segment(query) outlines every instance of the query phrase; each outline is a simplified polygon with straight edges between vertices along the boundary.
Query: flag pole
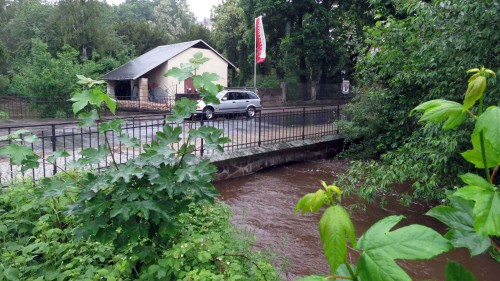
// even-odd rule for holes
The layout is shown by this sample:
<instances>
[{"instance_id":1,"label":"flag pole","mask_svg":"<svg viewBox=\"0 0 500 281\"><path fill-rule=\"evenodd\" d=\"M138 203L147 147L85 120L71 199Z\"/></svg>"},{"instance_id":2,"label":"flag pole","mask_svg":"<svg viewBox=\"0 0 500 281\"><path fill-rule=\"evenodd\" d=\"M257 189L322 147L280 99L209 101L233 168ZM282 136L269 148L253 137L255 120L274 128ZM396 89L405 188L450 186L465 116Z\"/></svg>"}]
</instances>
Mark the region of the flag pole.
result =
<instances>
[{"instance_id":1,"label":"flag pole","mask_svg":"<svg viewBox=\"0 0 500 281\"><path fill-rule=\"evenodd\" d=\"M254 20L254 81L253 85L255 92L256 90L256 74L257 56L257 42L256 44L257 38L257 26L255 18Z\"/></svg>"}]
</instances>

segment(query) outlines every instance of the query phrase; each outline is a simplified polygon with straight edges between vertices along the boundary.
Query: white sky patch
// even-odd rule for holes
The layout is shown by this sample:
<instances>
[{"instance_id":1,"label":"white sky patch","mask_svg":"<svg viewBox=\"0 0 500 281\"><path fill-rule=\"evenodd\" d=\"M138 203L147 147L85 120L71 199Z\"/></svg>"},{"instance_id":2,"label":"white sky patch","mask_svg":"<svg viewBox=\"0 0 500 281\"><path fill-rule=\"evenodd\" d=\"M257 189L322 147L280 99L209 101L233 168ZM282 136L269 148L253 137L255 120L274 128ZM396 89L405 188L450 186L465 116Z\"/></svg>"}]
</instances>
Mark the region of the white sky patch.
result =
<instances>
[{"instance_id":1,"label":"white sky patch","mask_svg":"<svg viewBox=\"0 0 500 281\"><path fill-rule=\"evenodd\" d=\"M222 0L187 0L188 6L189 4L189 9L193 12L198 21L201 21L206 18L209 19L210 17L210 11L212 7L213 6L222 3ZM124 0L106 0L107 3L111 5L117 5L122 3L126 1Z\"/></svg>"}]
</instances>

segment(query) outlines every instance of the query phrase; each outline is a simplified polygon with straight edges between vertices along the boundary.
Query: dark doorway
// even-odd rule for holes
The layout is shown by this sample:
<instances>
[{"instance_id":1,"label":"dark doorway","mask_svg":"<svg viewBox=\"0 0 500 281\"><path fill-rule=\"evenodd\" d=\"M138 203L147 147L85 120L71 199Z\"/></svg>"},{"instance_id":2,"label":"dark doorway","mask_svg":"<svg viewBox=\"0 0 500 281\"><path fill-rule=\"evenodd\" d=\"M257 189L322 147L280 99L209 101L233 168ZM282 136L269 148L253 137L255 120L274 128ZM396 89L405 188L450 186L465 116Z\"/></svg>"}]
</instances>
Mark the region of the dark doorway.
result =
<instances>
[{"instance_id":1,"label":"dark doorway","mask_svg":"<svg viewBox=\"0 0 500 281\"><path fill-rule=\"evenodd\" d=\"M131 92L130 84L130 80L120 80L122 81L117 81L117 83L115 89L115 95L117 99L122 100L131 100L132 95Z\"/></svg>"}]
</instances>

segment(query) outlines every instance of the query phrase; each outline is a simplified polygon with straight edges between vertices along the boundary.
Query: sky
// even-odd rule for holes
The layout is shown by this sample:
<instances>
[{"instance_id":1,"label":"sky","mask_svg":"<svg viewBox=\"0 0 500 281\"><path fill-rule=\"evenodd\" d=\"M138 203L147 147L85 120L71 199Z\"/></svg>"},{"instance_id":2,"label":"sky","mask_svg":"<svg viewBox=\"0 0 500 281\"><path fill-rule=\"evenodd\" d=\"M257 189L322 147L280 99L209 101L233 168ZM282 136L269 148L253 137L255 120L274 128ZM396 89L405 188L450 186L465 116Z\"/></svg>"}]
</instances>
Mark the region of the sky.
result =
<instances>
[{"instance_id":1,"label":"sky","mask_svg":"<svg viewBox=\"0 0 500 281\"><path fill-rule=\"evenodd\" d=\"M209 18L210 16L210 11L213 5L217 5L221 3L223 1L221 0L187 0L188 3L191 11L193 12L198 21L200 21L204 19L205 18ZM117 5L124 2L126 0L107 0L106 2L109 4L113 4Z\"/></svg>"},{"instance_id":2,"label":"sky","mask_svg":"<svg viewBox=\"0 0 500 281\"><path fill-rule=\"evenodd\" d=\"M210 11L212 7L212 6L220 4L223 0L187 0L188 3L191 11L195 14L196 18L200 21L204 19L205 18L209 18L210 16Z\"/></svg>"}]
</instances>

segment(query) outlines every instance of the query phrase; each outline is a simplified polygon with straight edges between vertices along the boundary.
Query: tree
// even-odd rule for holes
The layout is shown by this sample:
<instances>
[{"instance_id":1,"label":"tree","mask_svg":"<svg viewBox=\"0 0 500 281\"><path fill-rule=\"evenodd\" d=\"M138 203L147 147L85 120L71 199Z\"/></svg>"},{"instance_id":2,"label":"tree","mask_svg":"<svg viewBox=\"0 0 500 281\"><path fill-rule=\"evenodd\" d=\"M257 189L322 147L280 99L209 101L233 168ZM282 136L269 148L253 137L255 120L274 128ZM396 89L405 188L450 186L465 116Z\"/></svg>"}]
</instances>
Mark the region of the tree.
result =
<instances>
[{"instance_id":1,"label":"tree","mask_svg":"<svg viewBox=\"0 0 500 281\"><path fill-rule=\"evenodd\" d=\"M190 23L188 28L186 32L183 34L179 35L179 41L183 42L184 41L191 41L200 39L204 41L210 45L213 46L213 42L210 36L210 31L206 28L200 24L196 23Z\"/></svg>"},{"instance_id":2,"label":"tree","mask_svg":"<svg viewBox=\"0 0 500 281\"><path fill-rule=\"evenodd\" d=\"M240 0L228 0L214 7L213 12L213 17L214 29L210 36L215 45L216 49L221 50L223 55L230 61L234 62L238 65L242 66L248 64L247 59L249 58L244 54L248 54L250 50L246 44L245 39L248 34L252 32L245 27L245 16L243 8L240 6L241 2Z\"/></svg>"},{"instance_id":3,"label":"tree","mask_svg":"<svg viewBox=\"0 0 500 281\"><path fill-rule=\"evenodd\" d=\"M134 55L137 56L142 54L158 46L167 44L170 42L167 35L163 29L156 25L150 22L141 22L130 20L114 23L114 27L118 35L121 36L122 40L127 44L134 47L135 50Z\"/></svg>"},{"instance_id":4,"label":"tree","mask_svg":"<svg viewBox=\"0 0 500 281\"><path fill-rule=\"evenodd\" d=\"M106 17L110 14L111 9L107 4L94 0L63 0L58 3L57 8L51 19L55 29L61 34L58 44L59 48L65 44L67 44L78 50L80 54L80 61L82 62L88 59L92 59L96 52L103 56L119 53L123 47L127 48L116 35L115 31L111 27L106 21Z\"/></svg>"},{"instance_id":5,"label":"tree","mask_svg":"<svg viewBox=\"0 0 500 281\"><path fill-rule=\"evenodd\" d=\"M7 48L17 55L21 55L22 56L28 53L31 47L31 42L33 38L42 38L44 41L48 41L50 37L54 35L54 31L50 28L49 17L54 11L54 6L43 3L39 0L29 0L12 3L6 8L5 25L5 43Z\"/></svg>"},{"instance_id":6,"label":"tree","mask_svg":"<svg viewBox=\"0 0 500 281\"><path fill-rule=\"evenodd\" d=\"M468 142L467 136L460 130L441 132L438 126L431 124L421 127L406 113L413 107L425 100L444 98L454 101L461 100L464 94L461 82L470 66L487 64L489 68L498 69L500 61L497 51L500 35L497 31L500 27L497 17L498 7L495 1L481 1L464 0L455 2L443 1L424 2L420 1L391 1L389 14L380 14L379 20L375 26L367 30L367 42L369 46L361 57L357 65L357 75L362 93L355 102L350 105L346 112L352 118L343 125L345 136L351 140L357 139L360 143L357 147L364 153L381 158L383 162L371 163L371 167L361 165L356 167L356 178L365 177L365 182L377 184L366 185L360 192L367 196L373 196L376 191L388 189L393 182L411 181L413 185L412 193L404 196L406 203L413 198L439 199L444 196L443 187L450 188L456 184L457 175L470 168L464 160L457 156L457 151L461 151ZM490 100L485 101L490 104L494 97L499 97L499 86L492 84Z\"/></svg>"},{"instance_id":7,"label":"tree","mask_svg":"<svg viewBox=\"0 0 500 281\"><path fill-rule=\"evenodd\" d=\"M14 94L28 98L32 106L34 107L41 117L65 117L71 109L70 104L67 102L76 86L74 82L77 74L81 73L82 69L77 60L78 56L78 52L66 45L57 55L54 59L48 51L48 46L39 39L35 39L32 43L31 53L26 59L17 62L14 68L14 73L11 85L11 89Z\"/></svg>"},{"instance_id":8,"label":"tree","mask_svg":"<svg viewBox=\"0 0 500 281\"><path fill-rule=\"evenodd\" d=\"M334 0L320 1L246 0L241 0L241 6L245 15L246 28L253 31L253 18L259 15L264 15L264 25L267 41L272 43L272 47L268 45L268 59L264 65L258 67L261 72L271 73L271 68L280 80L290 76L296 78L302 86L301 95L303 100L309 100L309 86L310 82L318 82L322 85L340 80L340 70L353 68L353 61L358 54L353 50L361 43L362 25L366 20L363 9L355 6L368 7L366 1L360 0L344 1L340 4ZM247 34L246 43L249 51L253 49L253 34ZM345 41L349 42L346 48Z\"/></svg>"},{"instance_id":9,"label":"tree","mask_svg":"<svg viewBox=\"0 0 500 281\"><path fill-rule=\"evenodd\" d=\"M159 4L159 0L127 0L119 5L114 7L112 22L123 22L127 21L144 22L153 22L155 19L154 15L154 11L155 7Z\"/></svg>"},{"instance_id":10,"label":"tree","mask_svg":"<svg viewBox=\"0 0 500 281\"><path fill-rule=\"evenodd\" d=\"M194 23L195 19L194 14L189 10L188 5L186 0L160 0L159 4L154 8L154 16L156 25L157 25L164 29L170 41L175 42L180 42L179 37L184 34L189 30L190 24Z\"/></svg>"}]
</instances>

